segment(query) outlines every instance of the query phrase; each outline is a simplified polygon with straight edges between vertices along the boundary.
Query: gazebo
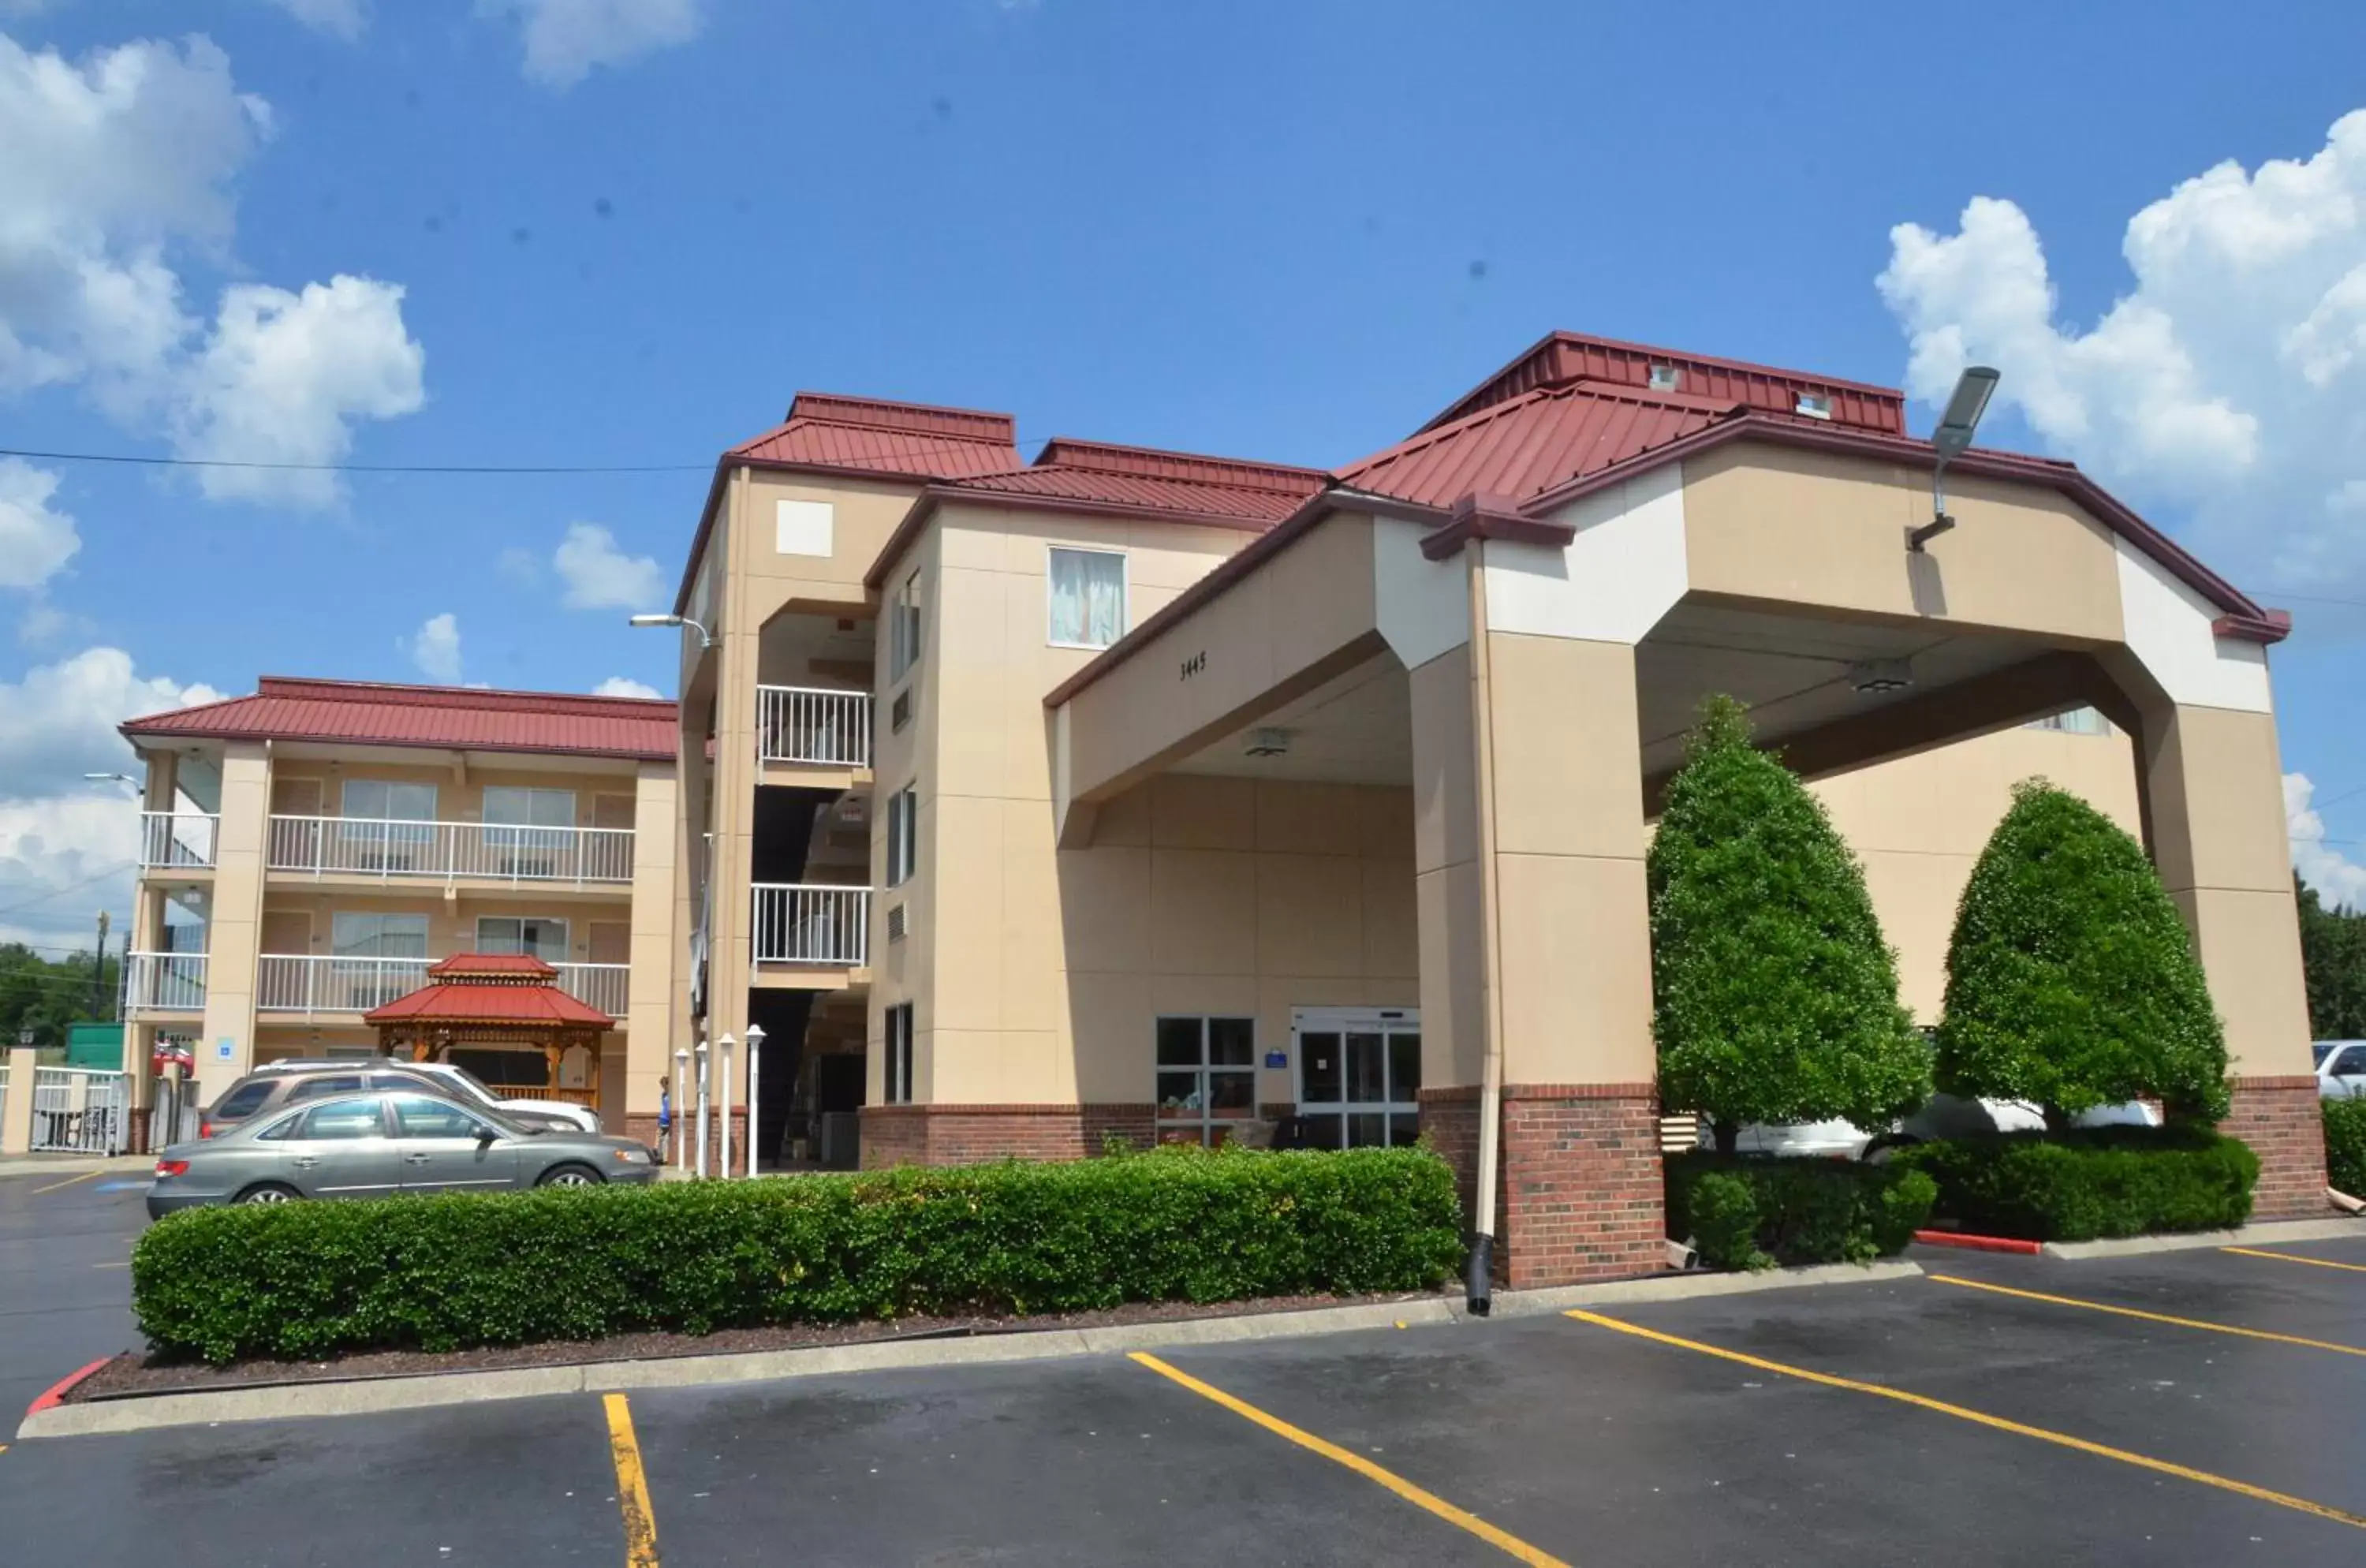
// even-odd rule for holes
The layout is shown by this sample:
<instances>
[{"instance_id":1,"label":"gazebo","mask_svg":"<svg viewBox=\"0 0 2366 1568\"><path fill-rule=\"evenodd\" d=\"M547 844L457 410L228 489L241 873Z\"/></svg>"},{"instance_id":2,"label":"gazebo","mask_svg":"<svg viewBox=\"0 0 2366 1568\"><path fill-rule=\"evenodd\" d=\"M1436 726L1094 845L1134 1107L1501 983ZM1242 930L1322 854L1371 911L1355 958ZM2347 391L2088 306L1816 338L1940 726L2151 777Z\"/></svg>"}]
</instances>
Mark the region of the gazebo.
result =
<instances>
[{"instance_id":1,"label":"gazebo","mask_svg":"<svg viewBox=\"0 0 2366 1568\"><path fill-rule=\"evenodd\" d=\"M556 966L529 954L458 953L428 966L426 986L366 1013L363 1021L377 1030L382 1052L398 1059L449 1061L456 1048L485 1063L487 1052L523 1059L502 1065L510 1070L479 1073L496 1091L576 1101L598 1111L601 1037L616 1021L559 987ZM566 1083L569 1054L583 1051L580 1084Z\"/></svg>"}]
</instances>

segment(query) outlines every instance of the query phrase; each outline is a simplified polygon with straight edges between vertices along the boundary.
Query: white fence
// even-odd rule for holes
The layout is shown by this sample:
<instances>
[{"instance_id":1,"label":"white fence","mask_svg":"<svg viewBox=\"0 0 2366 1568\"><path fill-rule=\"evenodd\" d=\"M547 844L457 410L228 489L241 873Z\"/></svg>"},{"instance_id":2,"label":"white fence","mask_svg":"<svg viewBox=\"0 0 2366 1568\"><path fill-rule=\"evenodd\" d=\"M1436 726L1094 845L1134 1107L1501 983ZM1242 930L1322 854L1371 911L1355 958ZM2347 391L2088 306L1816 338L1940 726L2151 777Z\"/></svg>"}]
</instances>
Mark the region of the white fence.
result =
<instances>
[{"instance_id":1,"label":"white fence","mask_svg":"<svg viewBox=\"0 0 2366 1568\"><path fill-rule=\"evenodd\" d=\"M766 685L758 687L758 749L760 761L862 767L871 765L872 699L868 693Z\"/></svg>"},{"instance_id":2,"label":"white fence","mask_svg":"<svg viewBox=\"0 0 2366 1568\"><path fill-rule=\"evenodd\" d=\"M129 1147L130 1078L121 1072L41 1066L35 1071L30 1148L35 1151L115 1155Z\"/></svg>"},{"instance_id":3,"label":"white fence","mask_svg":"<svg viewBox=\"0 0 2366 1568\"><path fill-rule=\"evenodd\" d=\"M274 815L269 821L268 868L275 871L393 877L477 878L535 884L628 883L633 871L633 829L552 828L479 823Z\"/></svg>"},{"instance_id":4,"label":"white fence","mask_svg":"<svg viewBox=\"0 0 2366 1568\"><path fill-rule=\"evenodd\" d=\"M752 958L755 963L792 963L850 967L866 965L870 888L802 885L758 885L753 887Z\"/></svg>"},{"instance_id":5,"label":"white fence","mask_svg":"<svg viewBox=\"0 0 2366 1568\"><path fill-rule=\"evenodd\" d=\"M209 867L215 865L220 818L213 815L142 811L140 865L144 868Z\"/></svg>"},{"instance_id":6,"label":"white fence","mask_svg":"<svg viewBox=\"0 0 2366 1568\"><path fill-rule=\"evenodd\" d=\"M124 980L124 1006L128 1012L156 1011L202 1011L207 993L208 958L207 953L134 952L128 954Z\"/></svg>"}]
</instances>

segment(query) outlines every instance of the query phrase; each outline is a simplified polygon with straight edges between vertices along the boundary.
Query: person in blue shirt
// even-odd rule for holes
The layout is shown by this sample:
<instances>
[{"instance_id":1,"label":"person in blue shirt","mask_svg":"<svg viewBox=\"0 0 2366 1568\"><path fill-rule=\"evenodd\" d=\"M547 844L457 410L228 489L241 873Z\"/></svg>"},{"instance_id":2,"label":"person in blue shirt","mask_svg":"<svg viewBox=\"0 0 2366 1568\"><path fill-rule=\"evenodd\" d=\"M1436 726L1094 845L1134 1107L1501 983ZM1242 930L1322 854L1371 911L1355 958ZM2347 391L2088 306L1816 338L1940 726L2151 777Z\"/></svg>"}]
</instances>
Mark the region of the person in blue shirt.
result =
<instances>
[{"instance_id":1,"label":"person in blue shirt","mask_svg":"<svg viewBox=\"0 0 2366 1568\"><path fill-rule=\"evenodd\" d=\"M658 1114L659 1146L657 1152L660 1164L667 1158L672 1118L669 1079L661 1077L659 1083L659 1105Z\"/></svg>"}]
</instances>

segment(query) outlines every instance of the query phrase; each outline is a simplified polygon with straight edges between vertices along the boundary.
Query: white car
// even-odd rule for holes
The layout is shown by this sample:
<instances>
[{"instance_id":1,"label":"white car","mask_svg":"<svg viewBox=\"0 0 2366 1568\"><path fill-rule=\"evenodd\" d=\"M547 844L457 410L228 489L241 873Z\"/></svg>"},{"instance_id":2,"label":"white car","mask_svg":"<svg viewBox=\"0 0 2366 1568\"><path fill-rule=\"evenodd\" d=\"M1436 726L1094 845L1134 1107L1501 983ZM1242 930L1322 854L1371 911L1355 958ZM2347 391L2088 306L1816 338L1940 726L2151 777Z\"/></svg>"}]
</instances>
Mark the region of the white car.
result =
<instances>
[{"instance_id":1,"label":"white car","mask_svg":"<svg viewBox=\"0 0 2366 1568\"><path fill-rule=\"evenodd\" d=\"M498 1096L466 1069L450 1064L432 1061L400 1061L381 1057L355 1060L351 1065L358 1069L379 1066L434 1078L447 1086L456 1100L496 1111L528 1111L565 1122L586 1133L597 1134L603 1131L596 1113L588 1107L570 1102L535 1099L505 1098ZM321 1065L316 1060L292 1059L264 1064L256 1069L258 1073L278 1070L318 1070Z\"/></svg>"},{"instance_id":2,"label":"white car","mask_svg":"<svg viewBox=\"0 0 2366 1568\"><path fill-rule=\"evenodd\" d=\"M2366 1041L2315 1041L2312 1049L2321 1099L2366 1098Z\"/></svg>"},{"instance_id":3,"label":"white car","mask_svg":"<svg viewBox=\"0 0 2366 1568\"><path fill-rule=\"evenodd\" d=\"M2028 1102L1966 1099L1941 1093L1879 1136L1848 1122L1839 1120L1793 1124L1747 1124L1740 1131L1737 1152L1796 1157L1860 1158L1871 1148L1987 1133L2043 1131L2045 1123L2041 1108ZM2094 1108L2075 1119L2078 1126L2135 1125L2158 1126L2162 1121L2158 1111L2141 1101Z\"/></svg>"}]
</instances>

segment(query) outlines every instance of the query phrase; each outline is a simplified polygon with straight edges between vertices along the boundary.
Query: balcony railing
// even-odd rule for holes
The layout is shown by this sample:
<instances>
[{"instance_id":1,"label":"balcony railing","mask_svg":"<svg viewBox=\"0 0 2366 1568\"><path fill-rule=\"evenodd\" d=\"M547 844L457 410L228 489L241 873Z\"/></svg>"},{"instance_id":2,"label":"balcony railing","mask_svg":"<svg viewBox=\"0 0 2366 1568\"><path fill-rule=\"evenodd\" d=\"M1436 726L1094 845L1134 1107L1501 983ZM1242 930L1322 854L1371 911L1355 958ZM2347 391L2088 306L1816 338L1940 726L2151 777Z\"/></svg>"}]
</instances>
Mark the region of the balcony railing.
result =
<instances>
[{"instance_id":1,"label":"balcony railing","mask_svg":"<svg viewBox=\"0 0 2366 1568\"><path fill-rule=\"evenodd\" d=\"M859 968L866 964L870 888L806 885L758 885L753 887L752 960L757 963L786 963Z\"/></svg>"},{"instance_id":2,"label":"balcony railing","mask_svg":"<svg viewBox=\"0 0 2366 1568\"><path fill-rule=\"evenodd\" d=\"M758 687L758 746L760 761L867 768L872 762L872 699L868 693L766 685Z\"/></svg>"},{"instance_id":3,"label":"balcony railing","mask_svg":"<svg viewBox=\"0 0 2366 1568\"><path fill-rule=\"evenodd\" d=\"M139 864L143 868L173 868L210 867L215 864L220 817L205 814L141 811L141 835Z\"/></svg>"},{"instance_id":4,"label":"balcony railing","mask_svg":"<svg viewBox=\"0 0 2366 1568\"><path fill-rule=\"evenodd\" d=\"M364 1012L400 998L428 983L427 970L433 960L423 957L264 954L258 960L256 1002L258 1011L283 1013ZM558 983L568 993L614 1017L624 1017L628 993L629 964L558 963Z\"/></svg>"},{"instance_id":5,"label":"balcony railing","mask_svg":"<svg viewBox=\"0 0 2366 1568\"><path fill-rule=\"evenodd\" d=\"M275 815L270 819L267 865L271 871L400 878L480 879L546 886L625 883L633 874L634 829L533 827L500 824Z\"/></svg>"},{"instance_id":6,"label":"balcony railing","mask_svg":"<svg viewBox=\"0 0 2366 1568\"><path fill-rule=\"evenodd\" d=\"M208 955L204 953L135 952L126 954L123 1004L127 1013L162 1011L203 1011L206 998Z\"/></svg>"}]
</instances>

